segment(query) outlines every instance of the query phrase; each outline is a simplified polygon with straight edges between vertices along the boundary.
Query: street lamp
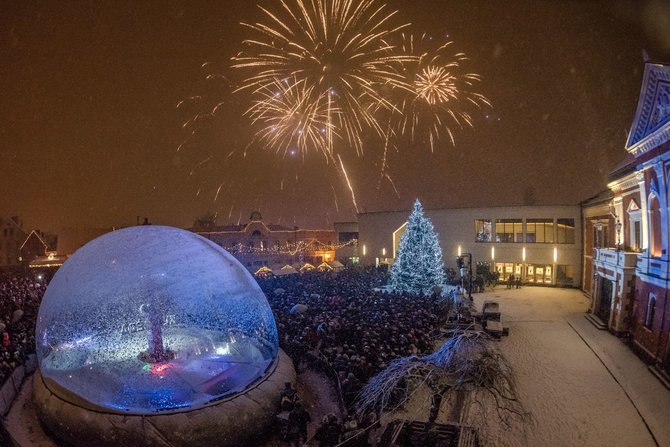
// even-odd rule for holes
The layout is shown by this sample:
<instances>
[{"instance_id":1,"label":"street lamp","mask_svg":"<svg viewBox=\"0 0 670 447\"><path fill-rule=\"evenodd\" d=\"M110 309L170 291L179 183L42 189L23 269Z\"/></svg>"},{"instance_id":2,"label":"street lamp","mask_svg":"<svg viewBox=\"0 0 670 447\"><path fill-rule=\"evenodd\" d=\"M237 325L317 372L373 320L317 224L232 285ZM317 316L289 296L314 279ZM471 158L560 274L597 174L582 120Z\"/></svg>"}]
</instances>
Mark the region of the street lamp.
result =
<instances>
[{"instance_id":1,"label":"street lamp","mask_svg":"<svg viewBox=\"0 0 670 447\"><path fill-rule=\"evenodd\" d=\"M463 289L464 287L464 279L466 271L465 264L465 257L469 258L468 259L468 271L467 269L468 277L468 282L469 286L468 293L468 297L471 301L472 299L472 257L471 253L463 253L456 258L458 267L461 274L462 284Z\"/></svg>"}]
</instances>

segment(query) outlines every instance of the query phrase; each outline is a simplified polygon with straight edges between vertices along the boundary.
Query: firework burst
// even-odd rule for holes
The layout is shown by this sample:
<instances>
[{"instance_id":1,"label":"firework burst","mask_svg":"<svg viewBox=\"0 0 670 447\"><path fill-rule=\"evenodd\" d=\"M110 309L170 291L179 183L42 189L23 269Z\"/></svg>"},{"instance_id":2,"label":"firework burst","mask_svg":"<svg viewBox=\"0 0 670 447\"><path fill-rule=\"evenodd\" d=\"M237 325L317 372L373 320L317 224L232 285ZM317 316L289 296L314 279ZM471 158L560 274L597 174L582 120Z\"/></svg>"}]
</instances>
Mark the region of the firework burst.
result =
<instances>
[{"instance_id":1,"label":"firework burst","mask_svg":"<svg viewBox=\"0 0 670 447\"><path fill-rule=\"evenodd\" d=\"M462 53L450 52L452 42L445 43L433 51L429 51L430 41L425 34L419 38L412 35L403 35L402 52L412 57L406 58L401 67L404 83L401 87L396 89L397 97L401 99L392 118L396 125L398 133L410 136L412 141L428 139L432 152L437 141L446 133L453 146L455 143L452 128L455 126L459 128L471 127L473 123L468 106L480 107L491 104L486 97L474 91L474 85L481 80L478 74L463 72L463 64L468 58Z\"/></svg>"},{"instance_id":2,"label":"firework burst","mask_svg":"<svg viewBox=\"0 0 670 447\"><path fill-rule=\"evenodd\" d=\"M254 32L256 38L244 40L244 51L233 59L233 67L249 73L238 90L248 90L257 98L249 113L270 126L283 119L277 116L292 108L268 106L267 95L275 90L277 83L287 83L290 90L297 83L302 107L309 107L316 115L327 109L338 111L326 117L330 127L339 129L338 136L347 141L360 154L363 147L362 131L370 129L380 136L385 132L375 116L376 110L393 108L383 90L402 84L403 80L394 65L407 60L407 56L394 52L395 48L386 42L406 26L392 24L397 13L375 0L281 0L277 12L260 6L264 16L264 23L243 24ZM332 152L332 138L324 140L315 137L311 142L320 151L327 153ZM260 133L270 134L267 128ZM330 137L337 136L329 132Z\"/></svg>"},{"instance_id":3,"label":"firework burst","mask_svg":"<svg viewBox=\"0 0 670 447\"><path fill-rule=\"evenodd\" d=\"M246 113L250 116L253 122L260 125L260 129L255 133L255 139L284 156L297 149L303 156L312 148L319 148L329 161L333 161L331 142L334 136L339 136L337 128L332 123L338 120L340 115L340 110L335 106L330 93L320 94L314 93L314 87L307 86L305 82L293 78L289 81L275 80L272 84L258 88L256 98Z\"/></svg>"}]
</instances>

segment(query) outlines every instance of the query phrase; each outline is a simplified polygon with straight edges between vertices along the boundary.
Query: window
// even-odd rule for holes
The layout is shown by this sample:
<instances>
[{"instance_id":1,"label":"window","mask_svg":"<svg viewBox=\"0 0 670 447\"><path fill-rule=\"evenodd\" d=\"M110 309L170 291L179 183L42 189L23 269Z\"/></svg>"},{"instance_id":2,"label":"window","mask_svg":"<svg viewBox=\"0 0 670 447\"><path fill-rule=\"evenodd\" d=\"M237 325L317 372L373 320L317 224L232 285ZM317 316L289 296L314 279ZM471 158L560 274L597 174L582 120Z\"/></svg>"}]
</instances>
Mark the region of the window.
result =
<instances>
[{"instance_id":1,"label":"window","mask_svg":"<svg viewBox=\"0 0 670 447\"><path fill-rule=\"evenodd\" d=\"M562 218L564 219L557 219L556 229L557 231L557 243L562 244L575 244L575 219Z\"/></svg>"},{"instance_id":2,"label":"window","mask_svg":"<svg viewBox=\"0 0 670 447\"><path fill-rule=\"evenodd\" d=\"M650 292L648 299L646 314L645 319L645 328L651 329L653 325L655 307L656 301L656 296Z\"/></svg>"},{"instance_id":3,"label":"window","mask_svg":"<svg viewBox=\"0 0 670 447\"><path fill-rule=\"evenodd\" d=\"M523 227L521 219L500 219L496 221L496 242L501 242L505 243L510 242L523 242Z\"/></svg>"},{"instance_id":4,"label":"window","mask_svg":"<svg viewBox=\"0 0 670 447\"><path fill-rule=\"evenodd\" d=\"M631 200L627 208L628 218L629 238L628 243L622 244L626 246L632 251L640 252L642 244L641 217L642 212L635 200Z\"/></svg>"},{"instance_id":5,"label":"window","mask_svg":"<svg viewBox=\"0 0 670 447\"><path fill-rule=\"evenodd\" d=\"M527 267L526 277L526 281L530 283L545 284L552 284L552 265L534 264L528 264Z\"/></svg>"},{"instance_id":6,"label":"window","mask_svg":"<svg viewBox=\"0 0 670 447\"><path fill-rule=\"evenodd\" d=\"M556 274L556 284L560 286L572 286L574 281L575 271L575 267L572 265L557 265Z\"/></svg>"},{"instance_id":7,"label":"window","mask_svg":"<svg viewBox=\"0 0 670 447\"><path fill-rule=\"evenodd\" d=\"M338 235L338 239L339 243L346 243L356 239L358 239L358 232L340 232Z\"/></svg>"},{"instance_id":8,"label":"window","mask_svg":"<svg viewBox=\"0 0 670 447\"><path fill-rule=\"evenodd\" d=\"M526 243L554 243L554 224L553 219L545 218L526 219ZM573 222L573 240L574 238L574 220Z\"/></svg>"},{"instance_id":9,"label":"window","mask_svg":"<svg viewBox=\"0 0 670 447\"><path fill-rule=\"evenodd\" d=\"M603 223L599 221L595 221L593 228L593 243L594 248L606 248L609 246L608 233L608 225Z\"/></svg>"},{"instance_id":10,"label":"window","mask_svg":"<svg viewBox=\"0 0 670 447\"><path fill-rule=\"evenodd\" d=\"M477 219L474 221L475 227L475 242L492 242L492 221L489 219Z\"/></svg>"},{"instance_id":11,"label":"window","mask_svg":"<svg viewBox=\"0 0 670 447\"><path fill-rule=\"evenodd\" d=\"M660 207L659 200L654 194L649 200L650 226L650 254L654 257L660 257L662 254L662 231Z\"/></svg>"},{"instance_id":12,"label":"window","mask_svg":"<svg viewBox=\"0 0 670 447\"><path fill-rule=\"evenodd\" d=\"M635 251L640 251L641 243L641 224L640 220L635 220L637 221L633 221L633 232L631 244L631 248Z\"/></svg>"}]
</instances>

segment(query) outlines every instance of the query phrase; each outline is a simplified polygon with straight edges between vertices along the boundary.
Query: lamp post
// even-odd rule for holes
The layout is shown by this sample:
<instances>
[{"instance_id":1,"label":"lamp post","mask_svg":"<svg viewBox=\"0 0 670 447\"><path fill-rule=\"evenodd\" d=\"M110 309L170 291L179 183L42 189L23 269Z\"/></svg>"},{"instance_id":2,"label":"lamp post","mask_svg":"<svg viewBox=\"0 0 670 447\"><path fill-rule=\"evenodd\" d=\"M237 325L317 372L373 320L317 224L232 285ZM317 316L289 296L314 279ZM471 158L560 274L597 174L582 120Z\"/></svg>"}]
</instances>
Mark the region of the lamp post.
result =
<instances>
[{"instance_id":1,"label":"lamp post","mask_svg":"<svg viewBox=\"0 0 670 447\"><path fill-rule=\"evenodd\" d=\"M466 271L464 258L467 257L468 259L468 267L467 271L468 275L468 286L469 284L468 293L468 297L471 301L472 299L472 257L471 253L463 253L459 256L457 256L457 264L459 268L461 274L462 284L463 289L464 287L464 283L465 279L464 279Z\"/></svg>"}]
</instances>

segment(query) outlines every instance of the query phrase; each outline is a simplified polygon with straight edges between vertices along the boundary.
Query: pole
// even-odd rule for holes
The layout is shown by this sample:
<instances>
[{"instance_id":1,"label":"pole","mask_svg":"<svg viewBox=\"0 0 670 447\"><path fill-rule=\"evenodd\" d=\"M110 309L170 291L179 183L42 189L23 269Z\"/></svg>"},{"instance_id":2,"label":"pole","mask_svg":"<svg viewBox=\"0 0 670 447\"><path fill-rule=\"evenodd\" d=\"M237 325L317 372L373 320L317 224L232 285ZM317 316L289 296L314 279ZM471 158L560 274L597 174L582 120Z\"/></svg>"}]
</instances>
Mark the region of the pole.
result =
<instances>
[{"instance_id":1,"label":"pole","mask_svg":"<svg viewBox=\"0 0 670 447\"><path fill-rule=\"evenodd\" d=\"M471 301L472 299L472 257L471 253L467 253L469 260L469 290L468 297Z\"/></svg>"}]
</instances>

